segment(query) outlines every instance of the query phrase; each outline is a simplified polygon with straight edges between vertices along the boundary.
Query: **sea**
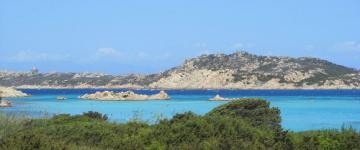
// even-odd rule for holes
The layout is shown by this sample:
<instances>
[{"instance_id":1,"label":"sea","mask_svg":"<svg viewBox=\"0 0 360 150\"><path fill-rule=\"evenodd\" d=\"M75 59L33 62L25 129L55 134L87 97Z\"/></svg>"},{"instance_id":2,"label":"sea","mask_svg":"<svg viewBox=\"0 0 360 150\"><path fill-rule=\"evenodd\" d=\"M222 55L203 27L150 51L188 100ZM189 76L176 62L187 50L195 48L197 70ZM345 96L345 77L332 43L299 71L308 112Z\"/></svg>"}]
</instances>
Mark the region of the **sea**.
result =
<instances>
[{"instance_id":1,"label":"sea","mask_svg":"<svg viewBox=\"0 0 360 150\"><path fill-rule=\"evenodd\" d=\"M213 97L218 94L223 97L230 98L261 98L270 102L271 107L276 107L281 110L282 124L283 128L292 131L301 131L323 129L340 129L344 127L352 127L360 132L360 90L165 90L170 96L172 100L134 101L102 101L84 100L77 98L81 95L98 91L110 90L115 92L124 91L128 89L24 89L20 91L33 95L31 97L15 98L7 98L12 101L13 107L4 108L0 108L0 111L6 114L20 115L37 118L46 117L50 117L55 114L81 114L88 111L95 111L100 112L109 116L110 121L117 122L125 122L133 120L139 120L151 123L156 123L159 119L170 118L175 114L190 111L200 115L203 115L210 111L214 108L228 102L222 101L208 101L208 99ZM136 93L143 94L154 94L160 92L157 90L132 90ZM57 100L56 96L63 96L67 98L66 100Z\"/></svg>"}]
</instances>

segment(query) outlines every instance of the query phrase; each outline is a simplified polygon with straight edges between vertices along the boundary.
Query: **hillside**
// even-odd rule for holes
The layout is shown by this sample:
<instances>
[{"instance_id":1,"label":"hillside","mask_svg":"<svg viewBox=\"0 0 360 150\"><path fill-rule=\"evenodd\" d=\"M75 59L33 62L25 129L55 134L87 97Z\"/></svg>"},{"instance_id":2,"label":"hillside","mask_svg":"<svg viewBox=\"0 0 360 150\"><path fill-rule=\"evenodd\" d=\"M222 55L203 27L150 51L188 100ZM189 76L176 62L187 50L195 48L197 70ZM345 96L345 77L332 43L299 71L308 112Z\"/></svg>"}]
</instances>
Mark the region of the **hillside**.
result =
<instances>
[{"instance_id":1,"label":"hillside","mask_svg":"<svg viewBox=\"0 0 360 150\"><path fill-rule=\"evenodd\" d=\"M352 88L360 88L360 73L353 69L332 63L328 61L315 58L304 57L298 58L267 56L260 56L244 52L237 52L229 55L221 54L204 55L191 59L187 60L181 65L161 73L146 75L138 75L134 74L123 76L116 76L94 73L38 73L0 72L0 86L11 86L27 88L37 87L60 88L89 88L93 87L112 88L150 88L173 89L271 89L310 89L314 88L319 89Z\"/></svg>"}]
</instances>

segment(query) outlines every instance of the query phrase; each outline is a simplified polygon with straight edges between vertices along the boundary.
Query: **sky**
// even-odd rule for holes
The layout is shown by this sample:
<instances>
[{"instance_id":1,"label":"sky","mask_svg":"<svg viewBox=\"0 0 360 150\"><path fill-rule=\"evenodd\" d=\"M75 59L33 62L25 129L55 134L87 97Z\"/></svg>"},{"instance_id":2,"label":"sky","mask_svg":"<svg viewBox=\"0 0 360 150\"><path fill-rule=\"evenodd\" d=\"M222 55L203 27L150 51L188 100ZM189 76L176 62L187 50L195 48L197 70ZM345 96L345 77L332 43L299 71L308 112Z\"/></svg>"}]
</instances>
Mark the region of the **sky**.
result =
<instances>
[{"instance_id":1,"label":"sky","mask_svg":"<svg viewBox=\"0 0 360 150\"><path fill-rule=\"evenodd\" d=\"M29 71L34 65L42 72L99 72L111 74L118 74L141 73L145 74L159 72L181 64L184 60L204 54L219 53L229 54L241 50L256 54L264 55L300 57L317 57L328 60L341 65L359 69L360 65L360 0L352 0L247 0L175 0L171 1L167 0L103 0L0 0L0 70L17 71Z\"/></svg>"}]
</instances>

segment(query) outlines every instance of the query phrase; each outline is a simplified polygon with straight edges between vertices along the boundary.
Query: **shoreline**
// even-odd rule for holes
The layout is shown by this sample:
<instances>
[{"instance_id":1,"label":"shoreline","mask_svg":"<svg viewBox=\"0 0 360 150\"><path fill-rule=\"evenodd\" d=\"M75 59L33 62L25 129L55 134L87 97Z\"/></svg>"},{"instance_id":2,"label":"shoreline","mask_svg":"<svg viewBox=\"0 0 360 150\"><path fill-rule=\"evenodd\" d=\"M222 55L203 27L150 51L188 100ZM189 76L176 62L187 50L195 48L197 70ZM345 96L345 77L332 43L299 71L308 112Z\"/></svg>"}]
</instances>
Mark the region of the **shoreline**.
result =
<instances>
[{"instance_id":1,"label":"shoreline","mask_svg":"<svg viewBox=\"0 0 360 150\"><path fill-rule=\"evenodd\" d=\"M60 89L58 90L65 89L119 89L138 90L360 90L360 87L356 88L352 87L345 87L333 88L329 88L323 87L325 88L320 87L312 88L308 87L292 88L286 87L288 88L145 88L147 87L142 88L124 87L105 87L101 86L87 87L58 87L38 86L28 87L17 86L13 87L9 87L11 88L20 89L18 90L25 89L35 90L37 89L41 90L48 89Z\"/></svg>"}]
</instances>

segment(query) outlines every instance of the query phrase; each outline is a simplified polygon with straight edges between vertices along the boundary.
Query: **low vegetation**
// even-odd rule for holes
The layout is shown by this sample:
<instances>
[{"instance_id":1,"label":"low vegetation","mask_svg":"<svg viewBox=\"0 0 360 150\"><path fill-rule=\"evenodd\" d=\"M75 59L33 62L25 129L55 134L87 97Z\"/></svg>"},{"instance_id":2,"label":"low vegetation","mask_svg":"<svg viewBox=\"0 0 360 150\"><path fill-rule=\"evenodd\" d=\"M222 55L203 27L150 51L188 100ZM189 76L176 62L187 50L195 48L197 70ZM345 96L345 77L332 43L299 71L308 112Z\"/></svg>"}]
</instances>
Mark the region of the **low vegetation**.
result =
<instances>
[{"instance_id":1,"label":"low vegetation","mask_svg":"<svg viewBox=\"0 0 360 150\"><path fill-rule=\"evenodd\" d=\"M306 150L327 149L351 150L356 149L360 149L360 133L350 128L339 130L327 130L300 132L290 132L282 129L281 124L280 111L276 108L269 108L269 102L258 99L241 99L239 100L230 102L214 109L208 113L202 116L189 112L178 114L169 119L164 119L160 120L155 124L150 124L139 121L132 121L125 123L116 123L108 121L108 116L95 112L88 112L81 115L76 115L72 116L67 114L57 115L49 119L26 119L18 120L13 118L9 119L4 116L0 117L0 149L4 150L31 149L90 149L94 150L101 149L180 149L192 149L196 150L200 149L274 149L281 150L302 149Z\"/></svg>"}]
</instances>

